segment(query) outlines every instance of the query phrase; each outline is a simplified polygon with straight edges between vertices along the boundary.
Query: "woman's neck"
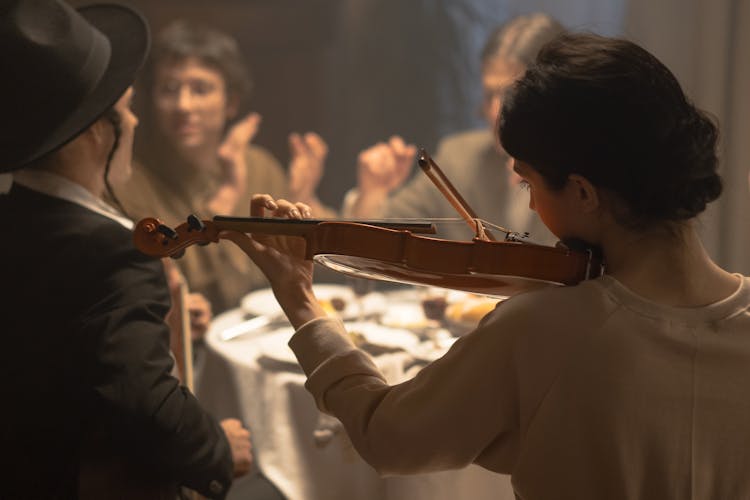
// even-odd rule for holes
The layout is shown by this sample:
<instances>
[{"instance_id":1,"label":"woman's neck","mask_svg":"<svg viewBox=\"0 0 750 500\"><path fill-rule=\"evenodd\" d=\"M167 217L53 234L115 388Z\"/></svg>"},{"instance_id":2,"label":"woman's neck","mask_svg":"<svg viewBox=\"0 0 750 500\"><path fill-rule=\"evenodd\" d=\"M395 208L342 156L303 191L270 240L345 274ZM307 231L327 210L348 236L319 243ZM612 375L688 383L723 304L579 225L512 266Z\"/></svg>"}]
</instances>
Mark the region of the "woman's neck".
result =
<instances>
[{"instance_id":1,"label":"woman's neck","mask_svg":"<svg viewBox=\"0 0 750 500\"><path fill-rule=\"evenodd\" d=\"M670 229L655 230L645 233L637 233L626 230L619 226L613 227L602 240L602 247L606 260L606 272L636 293L652 301L676 307L697 307L716 302L732 294L739 285L738 278L722 269L711 260L692 224L688 223Z\"/></svg>"}]
</instances>

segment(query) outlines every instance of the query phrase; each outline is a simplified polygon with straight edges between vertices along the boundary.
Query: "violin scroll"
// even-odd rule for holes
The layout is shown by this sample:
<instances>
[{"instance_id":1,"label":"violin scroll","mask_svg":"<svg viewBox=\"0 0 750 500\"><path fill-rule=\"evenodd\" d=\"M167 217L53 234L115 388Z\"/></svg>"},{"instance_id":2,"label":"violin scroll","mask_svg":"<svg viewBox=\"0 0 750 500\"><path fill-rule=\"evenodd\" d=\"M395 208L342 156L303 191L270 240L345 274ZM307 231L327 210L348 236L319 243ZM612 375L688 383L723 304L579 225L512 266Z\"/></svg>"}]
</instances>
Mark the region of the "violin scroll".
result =
<instances>
[{"instance_id":1,"label":"violin scroll","mask_svg":"<svg viewBox=\"0 0 750 500\"><path fill-rule=\"evenodd\" d=\"M344 227L365 225L377 228L400 230L420 234L435 234L435 225L428 222L397 222L384 220L347 222L318 219L298 219L251 217L216 216L211 220L202 220L192 213L184 223L174 228L165 225L156 218L144 218L134 227L134 242L137 249L150 256L157 257L170 256L176 258L180 257L186 248L194 244L204 245L218 242L220 231L231 230L248 233L279 234L309 238L321 228L334 223L338 228L342 222Z\"/></svg>"},{"instance_id":2,"label":"violin scroll","mask_svg":"<svg viewBox=\"0 0 750 500\"><path fill-rule=\"evenodd\" d=\"M155 257L168 257L180 258L186 248L194 244L205 245L219 241L219 229L210 221L200 220L196 215L190 215L186 222L174 228L169 227L155 218L145 218L138 222L133 232L134 244L144 254Z\"/></svg>"}]
</instances>

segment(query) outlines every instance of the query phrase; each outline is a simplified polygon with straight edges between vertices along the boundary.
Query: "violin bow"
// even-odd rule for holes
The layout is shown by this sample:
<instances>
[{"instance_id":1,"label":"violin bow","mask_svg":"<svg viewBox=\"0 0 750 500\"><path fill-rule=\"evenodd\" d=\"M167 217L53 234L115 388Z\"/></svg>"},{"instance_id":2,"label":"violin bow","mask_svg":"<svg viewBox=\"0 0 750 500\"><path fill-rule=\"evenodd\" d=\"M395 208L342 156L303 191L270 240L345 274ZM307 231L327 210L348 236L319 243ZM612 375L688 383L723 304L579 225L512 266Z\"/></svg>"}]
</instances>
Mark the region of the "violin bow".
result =
<instances>
[{"instance_id":1,"label":"violin bow","mask_svg":"<svg viewBox=\"0 0 750 500\"><path fill-rule=\"evenodd\" d=\"M487 231L476 213L470 206L426 151L424 148L420 148L417 160L419 165L422 170L475 233L476 237L482 240L489 241L495 241L494 237Z\"/></svg>"}]
</instances>

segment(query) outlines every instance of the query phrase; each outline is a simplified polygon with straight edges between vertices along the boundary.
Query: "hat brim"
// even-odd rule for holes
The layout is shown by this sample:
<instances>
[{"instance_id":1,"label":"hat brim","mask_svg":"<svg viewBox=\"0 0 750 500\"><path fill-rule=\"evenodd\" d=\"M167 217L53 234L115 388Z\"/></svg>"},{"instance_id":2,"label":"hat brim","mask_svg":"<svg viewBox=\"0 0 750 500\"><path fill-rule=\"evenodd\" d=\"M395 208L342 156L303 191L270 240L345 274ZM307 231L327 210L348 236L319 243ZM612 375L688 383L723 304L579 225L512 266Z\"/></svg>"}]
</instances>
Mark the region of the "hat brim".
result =
<instances>
[{"instance_id":1,"label":"hat brim","mask_svg":"<svg viewBox=\"0 0 750 500\"><path fill-rule=\"evenodd\" d=\"M41 144L22 158L18 158L11 164L1 165L0 172L16 170L68 143L94 123L106 110L113 106L133 82L147 55L150 44L150 36L147 22L139 13L125 6L113 4L100 4L77 8L78 12L109 39L111 52L108 66L99 82L82 103L43 140Z\"/></svg>"}]
</instances>

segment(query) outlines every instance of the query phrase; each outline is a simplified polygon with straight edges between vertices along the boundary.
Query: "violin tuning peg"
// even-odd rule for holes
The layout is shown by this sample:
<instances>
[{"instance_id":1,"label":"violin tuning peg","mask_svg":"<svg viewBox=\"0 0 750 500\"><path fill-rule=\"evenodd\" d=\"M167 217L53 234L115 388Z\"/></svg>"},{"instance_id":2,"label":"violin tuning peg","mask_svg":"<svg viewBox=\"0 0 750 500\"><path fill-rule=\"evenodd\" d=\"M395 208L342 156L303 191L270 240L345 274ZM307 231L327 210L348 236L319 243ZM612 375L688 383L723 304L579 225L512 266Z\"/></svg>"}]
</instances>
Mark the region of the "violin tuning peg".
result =
<instances>
[{"instance_id":1,"label":"violin tuning peg","mask_svg":"<svg viewBox=\"0 0 750 500\"><path fill-rule=\"evenodd\" d=\"M170 239L177 239L178 237L178 233L172 228L166 225L162 224L161 224L157 227L157 231L165 236Z\"/></svg>"},{"instance_id":2,"label":"violin tuning peg","mask_svg":"<svg viewBox=\"0 0 750 500\"><path fill-rule=\"evenodd\" d=\"M194 214L190 214L187 218L188 227L190 231L204 231L205 227L204 223Z\"/></svg>"}]
</instances>

